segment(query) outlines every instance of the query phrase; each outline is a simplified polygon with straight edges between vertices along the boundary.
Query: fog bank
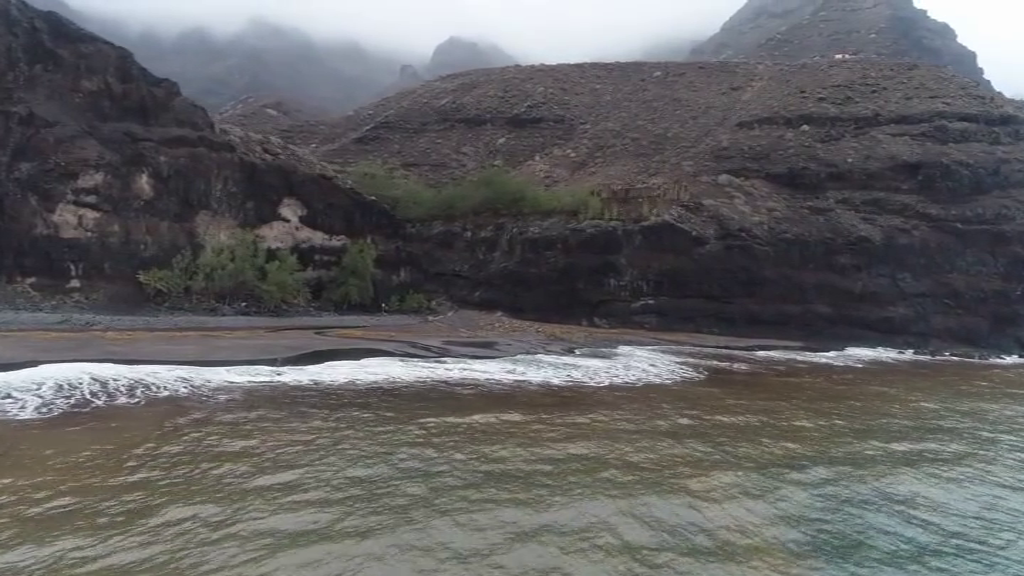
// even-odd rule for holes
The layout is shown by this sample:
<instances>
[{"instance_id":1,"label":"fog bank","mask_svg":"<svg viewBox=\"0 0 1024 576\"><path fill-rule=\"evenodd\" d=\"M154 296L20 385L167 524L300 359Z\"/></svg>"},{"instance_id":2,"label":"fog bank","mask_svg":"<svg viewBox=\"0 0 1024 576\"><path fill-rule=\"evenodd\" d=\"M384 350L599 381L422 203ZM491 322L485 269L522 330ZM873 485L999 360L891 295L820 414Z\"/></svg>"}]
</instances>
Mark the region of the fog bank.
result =
<instances>
[{"instance_id":1,"label":"fog bank","mask_svg":"<svg viewBox=\"0 0 1024 576\"><path fill-rule=\"evenodd\" d=\"M275 22L294 25L322 37L351 37L373 46L387 47L398 51L425 54L449 35L481 37L494 41L525 62L559 62L631 57L658 41L699 39L712 34L745 0L561 0L557 3L546 0L380 0L365 3L328 0L105 0L67 0L75 7L125 18L142 25L175 29L199 24L223 30L235 29L254 16L263 16ZM1018 25L1024 17L1024 6L1017 0L916 0L917 5L956 28L965 44L978 52L981 63L997 87L1011 94L1024 94L1024 43L1019 38Z\"/></svg>"}]
</instances>

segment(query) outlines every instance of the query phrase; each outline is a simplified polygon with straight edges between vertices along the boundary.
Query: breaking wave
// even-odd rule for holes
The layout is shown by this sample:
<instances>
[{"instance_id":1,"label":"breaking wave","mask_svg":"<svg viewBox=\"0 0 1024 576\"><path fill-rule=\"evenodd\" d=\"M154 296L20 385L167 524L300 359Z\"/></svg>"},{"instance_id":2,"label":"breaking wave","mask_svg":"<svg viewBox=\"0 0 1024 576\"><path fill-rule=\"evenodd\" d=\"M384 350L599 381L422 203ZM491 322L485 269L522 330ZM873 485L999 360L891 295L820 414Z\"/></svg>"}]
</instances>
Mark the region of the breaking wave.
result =
<instances>
[{"instance_id":1,"label":"breaking wave","mask_svg":"<svg viewBox=\"0 0 1024 576\"><path fill-rule=\"evenodd\" d=\"M857 367L880 363L916 361L953 361L949 359L927 359L900 350L853 348L834 352L816 353L792 351L741 352L678 347L621 347L614 349L582 349L570 355L525 355L496 359L425 359L375 358L299 367L246 366L218 368L80 363L52 364L0 374L0 419L32 419L107 406L137 405L152 399L176 397L217 398L246 387L269 386L317 386L350 389L439 384L452 385L468 384L498 386L533 385L591 386L663 384L704 379L710 369L738 371L757 370L773 365L810 364ZM1024 362L1016 357L993 361L1004 363Z\"/></svg>"}]
</instances>

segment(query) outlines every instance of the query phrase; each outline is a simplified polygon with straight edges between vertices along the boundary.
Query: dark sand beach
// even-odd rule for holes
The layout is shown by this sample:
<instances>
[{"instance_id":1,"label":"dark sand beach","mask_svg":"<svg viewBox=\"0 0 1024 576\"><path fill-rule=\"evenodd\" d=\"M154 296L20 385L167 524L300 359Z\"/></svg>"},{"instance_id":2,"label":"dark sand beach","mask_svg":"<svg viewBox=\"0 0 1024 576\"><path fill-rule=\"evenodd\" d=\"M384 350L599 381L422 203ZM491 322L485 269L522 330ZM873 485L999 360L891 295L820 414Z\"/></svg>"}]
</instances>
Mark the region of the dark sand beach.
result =
<instances>
[{"instance_id":1,"label":"dark sand beach","mask_svg":"<svg viewBox=\"0 0 1024 576\"><path fill-rule=\"evenodd\" d=\"M811 349L807 343L787 340L747 339L694 334L596 328L521 321L498 314L460 310L446 315L425 317L397 315L292 318L188 316L106 316L100 315L9 312L0 314L0 369L18 369L49 363L72 362L106 362L126 364L179 364L201 366L255 365L287 366L376 357L440 357L489 358L542 353L566 353L576 348L630 345L653 346L666 345L742 349Z\"/></svg>"}]
</instances>

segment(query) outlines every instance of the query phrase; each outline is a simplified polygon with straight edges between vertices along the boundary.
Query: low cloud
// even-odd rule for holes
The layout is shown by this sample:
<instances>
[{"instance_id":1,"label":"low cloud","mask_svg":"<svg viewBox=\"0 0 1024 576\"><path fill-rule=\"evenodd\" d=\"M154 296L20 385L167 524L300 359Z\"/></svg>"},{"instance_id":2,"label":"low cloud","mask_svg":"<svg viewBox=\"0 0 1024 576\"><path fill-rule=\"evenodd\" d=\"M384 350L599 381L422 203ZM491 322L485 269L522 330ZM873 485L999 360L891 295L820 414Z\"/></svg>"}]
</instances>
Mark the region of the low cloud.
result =
<instances>
[{"instance_id":1,"label":"low cloud","mask_svg":"<svg viewBox=\"0 0 1024 576\"><path fill-rule=\"evenodd\" d=\"M140 25L173 28L200 25L227 30L239 27L255 15L298 26L318 36L345 37L405 52L426 53L440 41L451 35L489 38L527 62L557 62L626 57L660 41L696 39L710 35L743 4L743 0L563 0L375 0L367 2L326 0L88 0L66 0L74 6L128 19ZM998 87L1011 94L1024 94L1024 42L1019 41L1019 26L1024 17L1024 6L1017 0L917 0L916 4L957 28L962 41L979 53L981 63Z\"/></svg>"}]
</instances>

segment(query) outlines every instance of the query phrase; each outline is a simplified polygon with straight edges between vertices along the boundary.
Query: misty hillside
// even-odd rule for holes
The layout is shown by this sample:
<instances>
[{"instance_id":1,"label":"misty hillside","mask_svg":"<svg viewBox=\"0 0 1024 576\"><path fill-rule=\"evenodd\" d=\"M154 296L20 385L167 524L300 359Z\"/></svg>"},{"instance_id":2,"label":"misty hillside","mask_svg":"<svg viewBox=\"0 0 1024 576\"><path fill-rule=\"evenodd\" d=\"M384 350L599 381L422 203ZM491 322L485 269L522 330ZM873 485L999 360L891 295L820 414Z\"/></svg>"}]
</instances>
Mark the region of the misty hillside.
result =
<instances>
[{"instance_id":1,"label":"misty hillside","mask_svg":"<svg viewBox=\"0 0 1024 576\"><path fill-rule=\"evenodd\" d=\"M689 59L693 49L702 41L694 39L682 39L680 40L659 42L652 45L641 53L639 60L648 61L685 61Z\"/></svg>"},{"instance_id":2,"label":"misty hillside","mask_svg":"<svg viewBox=\"0 0 1024 576\"><path fill-rule=\"evenodd\" d=\"M283 99L324 115L341 114L429 78L472 69L515 64L516 60L498 46L453 37L440 44L429 60L410 64L391 54L365 46L353 40L324 40L315 38L302 30L256 19L232 34L219 34L200 26L171 35L150 32L136 32L126 24L78 10L63 0L27 0L39 8L58 12L81 26L129 49L143 65L156 74L178 81L184 93L214 112L245 98Z\"/></svg>"},{"instance_id":3,"label":"misty hillside","mask_svg":"<svg viewBox=\"0 0 1024 576\"><path fill-rule=\"evenodd\" d=\"M344 112L373 100L381 89L397 77L401 62L388 56L374 52L355 42L334 41L330 42L318 41L301 31L255 19L237 33L221 37L201 28L195 28L169 38L153 34L134 36L121 41L141 62L155 73L178 81L184 92L212 110L217 110L243 97L249 96L282 98L334 113Z\"/></svg>"}]
</instances>

